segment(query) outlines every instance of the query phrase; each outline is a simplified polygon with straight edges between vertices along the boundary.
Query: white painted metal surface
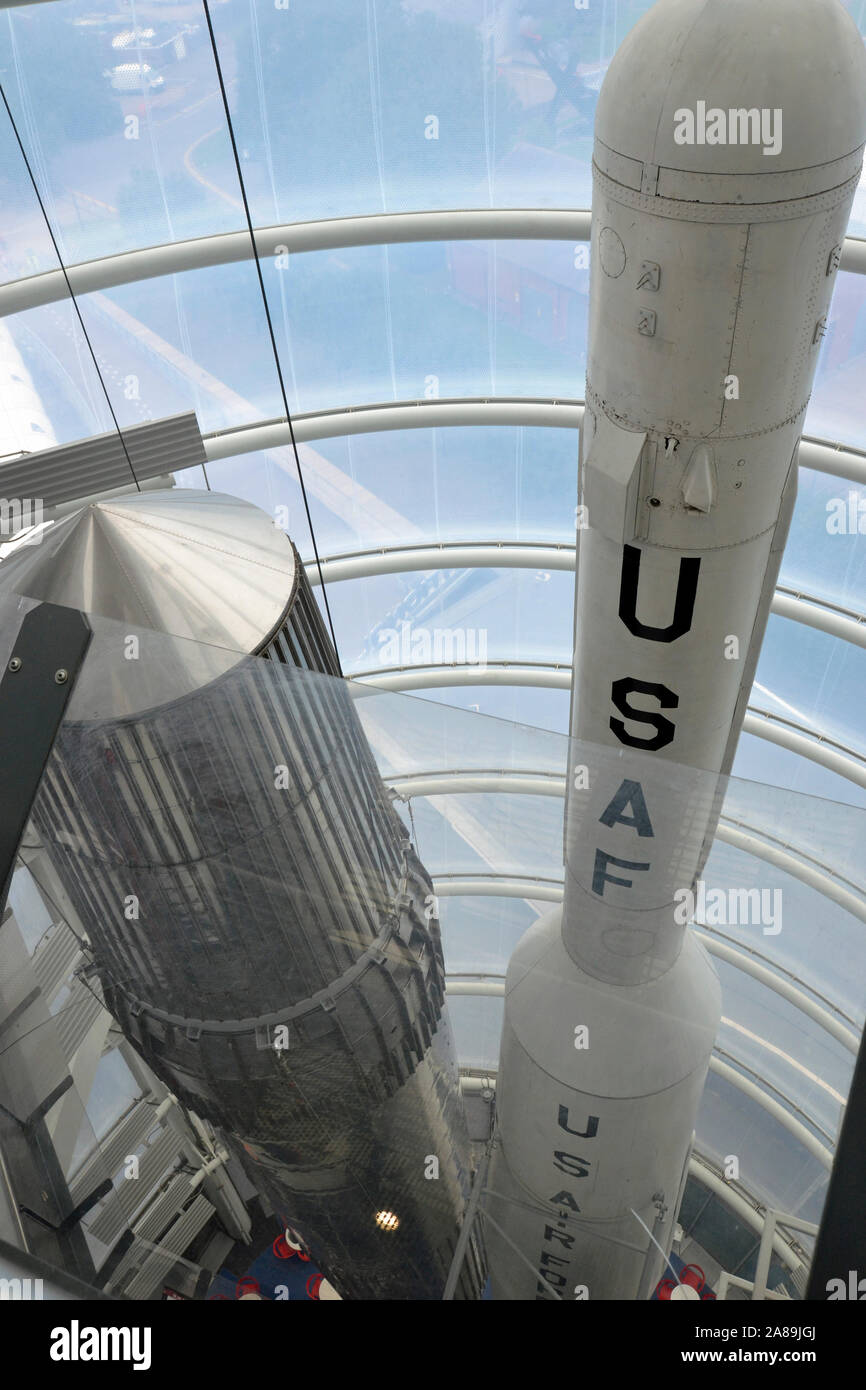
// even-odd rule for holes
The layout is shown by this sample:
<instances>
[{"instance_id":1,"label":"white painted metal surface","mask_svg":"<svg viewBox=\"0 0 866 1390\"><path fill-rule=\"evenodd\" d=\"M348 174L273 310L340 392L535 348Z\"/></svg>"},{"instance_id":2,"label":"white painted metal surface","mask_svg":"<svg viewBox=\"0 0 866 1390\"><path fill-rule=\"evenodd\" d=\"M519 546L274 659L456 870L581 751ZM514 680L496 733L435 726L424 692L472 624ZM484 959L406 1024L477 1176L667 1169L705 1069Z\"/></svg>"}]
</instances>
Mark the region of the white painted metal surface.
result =
<instances>
[{"instance_id":1,"label":"white painted metal surface","mask_svg":"<svg viewBox=\"0 0 866 1390\"><path fill-rule=\"evenodd\" d=\"M626 37L605 78L596 117L587 401L581 440L581 502L586 510L578 548L572 730L575 753L566 816L564 902L523 937L509 965L498 1087L499 1144L491 1166L489 1251L494 1298L632 1299L653 1291L670 1244L720 1007L718 980L702 947L677 918L674 895L697 879L716 829L724 782L740 732L795 497L797 449L866 138L866 54L852 21L836 0L725 0L661 0ZM725 143L707 141L709 111L716 137L724 124Z\"/></svg>"}]
</instances>

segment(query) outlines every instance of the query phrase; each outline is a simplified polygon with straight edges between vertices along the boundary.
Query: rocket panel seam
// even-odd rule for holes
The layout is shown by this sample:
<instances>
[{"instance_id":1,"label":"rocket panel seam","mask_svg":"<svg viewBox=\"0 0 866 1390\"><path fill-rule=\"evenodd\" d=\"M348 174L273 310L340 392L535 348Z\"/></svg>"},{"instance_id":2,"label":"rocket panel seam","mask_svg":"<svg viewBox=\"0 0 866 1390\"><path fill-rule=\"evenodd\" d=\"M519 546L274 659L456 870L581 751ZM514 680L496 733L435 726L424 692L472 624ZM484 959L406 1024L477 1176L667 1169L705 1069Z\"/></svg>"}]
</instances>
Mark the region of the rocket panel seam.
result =
<instances>
[{"instance_id":1,"label":"rocket panel seam","mask_svg":"<svg viewBox=\"0 0 866 1390\"><path fill-rule=\"evenodd\" d=\"M119 980L112 981L112 986L138 1006L136 1017L143 1013L161 1023L181 1028L191 1025L201 1028L202 1034L252 1034L257 1028L278 1024L287 1020L301 1018L335 1002L340 995L353 989L357 981L366 970L382 963L377 955L391 940L395 934L390 925L382 931L355 963L320 991L285 1008L258 1016L235 1019L211 1020L169 1013L159 1009L145 1001L131 991ZM425 957L416 958L416 965L421 967Z\"/></svg>"},{"instance_id":2,"label":"rocket panel seam","mask_svg":"<svg viewBox=\"0 0 866 1390\"><path fill-rule=\"evenodd\" d=\"M800 179L820 172L834 176L841 175L840 183L856 171L858 175L863 161L863 145L858 147L826 164L820 163L775 172L771 170L751 173L742 170L736 173L680 169L666 164L656 165L654 158L649 161L652 168L658 170L659 181L663 175L669 175L672 180L680 180L684 185L705 186L732 192L737 185L751 185L755 180L778 187L783 184L790 185ZM645 164L633 156L624 155L596 137L593 154L593 164L607 177L618 181L611 170L619 165L634 166L633 177L640 178L637 171L646 168ZM809 194L801 195L808 197L831 191L839 182ZM710 199L706 201L733 204L740 200L734 197L720 199ZM694 201L690 198L661 194L671 197L673 201ZM608 162L611 167L604 170L600 161ZM769 202L782 202L786 198L763 200ZM639 184L625 185L637 189ZM631 168L625 168L624 173L631 173ZM798 197L795 192L786 197Z\"/></svg>"},{"instance_id":3,"label":"rocket panel seam","mask_svg":"<svg viewBox=\"0 0 866 1390\"><path fill-rule=\"evenodd\" d=\"M734 359L737 349L737 330L743 298L743 291L748 265L748 259L751 225L747 224L744 229L743 243L740 249L740 272L736 300L730 317L729 348L726 379L728 379L733 370ZM720 401L718 423L716 429L711 437L721 440L725 417L726 401L723 393Z\"/></svg>"},{"instance_id":4,"label":"rocket panel seam","mask_svg":"<svg viewBox=\"0 0 866 1390\"><path fill-rule=\"evenodd\" d=\"M529 1063L531 1068L542 1073L558 1086L571 1090L583 1097L602 1102L607 1101L638 1101L660 1096L681 1086L688 1078L705 1069L706 1063L699 1057L697 1064L668 1084L657 1089L635 1094L599 1093L589 1090L580 1090L563 1077L548 1071L545 1066L529 1053L512 1024L510 1031L516 1046ZM526 979L525 974L512 989L511 993L515 992ZM612 985L611 988L621 991L623 986ZM592 983L600 983L594 978Z\"/></svg>"},{"instance_id":5,"label":"rocket panel seam","mask_svg":"<svg viewBox=\"0 0 866 1390\"><path fill-rule=\"evenodd\" d=\"M614 423L623 427L634 433L645 433L652 442L660 442L670 433L670 429L661 429L653 425L636 421L630 416L619 413L612 413L607 402L593 389L587 375L585 389L586 404L594 406L603 413ZM720 434L715 432L705 435L683 435L679 443L712 441L720 444L733 443L762 437L773 433L797 421L804 416L812 393L805 402L783 419L758 430L740 434Z\"/></svg>"},{"instance_id":6,"label":"rocket panel seam","mask_svg":"<svg viewBox=\"0 0 866 1390\"><path fill-rule=\"evenodd\" d=\"M663 218L696 223L729 224L767 223L808 217L816 213L835 209L844 203L858 189L859 173L845 182L823 193L771 203L739 204L689 202L642 194L617 183L605 175L593 161L593 176L600 191L623 205Z\"/></svg>"}]
</instances>

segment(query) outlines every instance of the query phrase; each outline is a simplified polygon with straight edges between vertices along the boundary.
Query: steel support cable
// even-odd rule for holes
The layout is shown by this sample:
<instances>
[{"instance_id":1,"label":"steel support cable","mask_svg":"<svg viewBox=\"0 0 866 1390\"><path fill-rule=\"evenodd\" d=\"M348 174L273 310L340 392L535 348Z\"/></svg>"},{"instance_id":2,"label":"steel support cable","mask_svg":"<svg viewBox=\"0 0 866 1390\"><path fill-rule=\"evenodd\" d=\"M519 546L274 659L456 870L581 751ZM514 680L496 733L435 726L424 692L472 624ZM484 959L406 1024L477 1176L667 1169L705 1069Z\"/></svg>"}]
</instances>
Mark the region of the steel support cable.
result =
<instances>
[{"instance_id":1,"label":"steel support cable","mask_svg":"<svg viewBox=\"0 0 866 1390\"><path fill-rule=\"evenodd\" d=\"M322 571L305 482L299 456L277 344L264 281L261 263L234 130L231 118L226 88L209 8L208 0L202 0L205 17L241 196L272 352L287 423L315 559L322 591L322 595L339 671L343 675L332 617Z\"/></svg>"},{"instance_id":2,"label":"steel support cable","mask_svg":"<svg viewBox=\"0 0 866 1390\"><path fill-rule=\"evenodd\" d=\"M137 490L141 493L141 487L132 462L127 445L113 406L108 389L99 366L94 348L87 330L76 298L73 292L69 276L30 161L2 84L0 82L0 95L47 230L65 283L69 299L75 313L103 393L114 426L116 430L134 482Z\"/></svg>"}]
</instances>

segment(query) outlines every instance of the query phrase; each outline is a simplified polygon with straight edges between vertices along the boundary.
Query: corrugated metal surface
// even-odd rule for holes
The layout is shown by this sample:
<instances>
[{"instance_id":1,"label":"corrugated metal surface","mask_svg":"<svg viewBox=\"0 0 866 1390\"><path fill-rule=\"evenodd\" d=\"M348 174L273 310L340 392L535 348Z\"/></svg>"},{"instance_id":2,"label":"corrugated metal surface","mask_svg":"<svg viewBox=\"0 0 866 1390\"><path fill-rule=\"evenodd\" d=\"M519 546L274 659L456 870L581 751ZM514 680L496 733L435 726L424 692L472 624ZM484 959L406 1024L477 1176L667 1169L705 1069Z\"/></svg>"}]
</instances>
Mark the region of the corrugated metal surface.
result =
<instances>
[{"instance_id":1,"label":"corrugated metal surface","mask_svg":"<svg viewBox=\"0 0 866 1390\"><path fill-rule=\"evenodd\" d=\"M70 1192L76 1203L108 1176L112 1176L117 1172L126 1156L135 1152L157 1123L152 1105L143 1098L116 1126L69 1182Z\"/></svg>"},{"instance_id":2,"label":"corrugated metal surface","mask_svg":"<svg viewBox=\"0 0 866 1390\"><path fill-rule=\"evenodd\" d=\"M68 1062L71 1061L92 1026L103 1009L101 1002L90 989L80 981L76 981L73 987L71 999L55 1014L58 1041Z\"/></svg>"},{"instance_id":3,"label":"corrugated metal surface","mask_svg":"<svg viewBox=\"0 0 866 1390\"><path fill-rule=\"evenodd\" d=\"M129 1223L132 1216L166 1171L181 1155L181 1147L178 1136L167 1130L161 1133L139 1159L138 1178L122 1181L90 1227L92 1234L106 1244L112 1244Z\"/></svg>"},{"instance_id":4,"label":"corrugated metal surface","mask_svg":"<svg viewBox=\"0 0 866 1390\"><path fill-rule=\"evenodd\" d=\"M190 1185L191 1179L189 1173L177 1173L169 1182L165 1190L158 1195L136 1222L134 1227L136 1236L147 1241L156 1242L190 1195L191 1191Z\"/></svg>"},{"instance_id":5,"label":"corrugated metal surface","mask_svg":"<svg viewBox=\"0 0 866 1390\"><path fill-rule=\"evenodd\" d=\"M142 1246L135 1243L119 1266L109 1287L110 1292L122 1293L129 1299L146 1299L153 1293L214 1212L213 1206L203 1195L199 1195L189 1207L182 1213L157 1247L147 1254L136 1273L130 1278L130 1272L142 1258Z\"/></svg>"},{"instance_id":6,"label":"corrugated metal surface","mask_svg":"<svg viewBox=\"0 0 866 1390\"><path fill-rule=\"evenodd\" d=\"M81 947L74 934L65 923L60 923L44 938L35 951L32 962L36 977L42 990L50 999L61 983L65 982L78 962L81 955Z\"/></svg>"},{"instance_id":7,"label":"corrugated metal surface","mask_svg":"<svg viewBox=\"0 0 866 1390\"><path fill-rule=\"evenodd\" d=\"M70 444L30 454L0 467L0 492L5 498L38 499L47 507L128 485L134 491L136 478L140 481L203 464L206 457L195 413L188 412L126 428L120 433L114 431Z\"/></svg>"}]
</instances>

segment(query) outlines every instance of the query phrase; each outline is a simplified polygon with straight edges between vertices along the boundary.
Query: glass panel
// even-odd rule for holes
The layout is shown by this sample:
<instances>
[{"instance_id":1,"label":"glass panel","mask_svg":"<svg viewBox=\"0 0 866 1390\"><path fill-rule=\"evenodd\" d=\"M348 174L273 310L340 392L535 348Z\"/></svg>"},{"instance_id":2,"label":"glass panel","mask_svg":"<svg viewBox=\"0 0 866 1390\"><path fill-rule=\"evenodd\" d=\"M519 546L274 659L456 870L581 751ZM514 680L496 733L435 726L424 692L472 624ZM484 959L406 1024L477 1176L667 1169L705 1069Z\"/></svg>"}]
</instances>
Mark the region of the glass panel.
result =
<instances>
[{"instance_id":1,"label":"glass panel","mask_svg":"<svg viewBox=\"0 0 866 1390\"><path fill-rule=\"evenodd\" d=\"M820 1153L832 1152L863 1016L863 810L735 778L727 782L712 853L704 864L698 852L717 791L715 778L640 757L572 745L555 733L431 701L363 687L231 651L140 630L91 614L95 636L44 781L27 843L28 870L15 892L16 911L29 918L4 977L4 1008L16 1008L32 969L27 940L50 961L74 921L69 960L37 1004L45 1012L14 1063L8 1109L35 1104L58 1083L48 1063L73 1076L74 1117L65 1128L64 1181L92 1193L91 1175L112 1184L79 1219L95 1280L139 1298L158 1287L179 1258L212 1275L205 1253L215 1220L243 1212L242 1193L259 1190L278 1217L301 1230L322 1270L354 1297L399 1276L390 1256L344 1269L332 1243L333 1191L326 1211L296 1171L328 1167L335 1143L373 1198L373 1210L340 1187L340 1231L366 1250L379 1212L394 1215L412 1240L429 1249L465 1201L470 1160L457 1097L456 1068L493 1070L505 1012L500 979L507 965L535 979L551 1029L564 1026L557 993L575 961L566 953L532 962L539 941L559 951L556 900L563 877L563 796L575 766L593 769L567 824L571 894L596 892L587 847L605 821L592 803L597 776L640 777L668 882L700 880L679 927L692 914L721 985L721 1024L696 1140L698 1153L716 1163L737 1146L745 1192L813 1214L824 1197ZM713 974L689 933L675 968L699 972L662 1016L670 1044L639 1043L646 1020L632 1015L623 1035L615 1019L626 995L596 977L597 909L568 907L569 939L588 966L574 982L585 1010L604 997L592 1028L631 1038L628 1058L694 1057L677 1030L711 1033ZM410 1132L449 1176L433 1193L419 1165L388 1168L370 1158L371 1114L378 1146ZM775 1168L772 1118L810 1157ZM743 1115L724 1141L713 1096L720 1077L724 1103ZM636 860L653 851L630 845L641 819L622 804L616 818ZM360 1084L364 1105L351 1109L351 1134L334 1117ZM619 871L641 868L624 857L606 861L605 882L617 886ZM317 1116L300 1115L287 1076L299 1083ZM137 1157L148 1184L134 1187L123 1171L128 1157ZM507 1056L500 1084L519 1084L520 1064ZM567 1043L572 1052L582 1025L568 1007ZM142 1103L145 1124L115 1149ZM574 1116L568 1128L590 1141L588 1119ZM109 1034L123 1061L100 1061ZM124 659L131 635L139 637L140 660ZM71 1011L96 1007L86 1028ZM598 1123L615 1124L614 1096ZM213 1162L221 1182L196 1173ZM104 1150L103 1171L87 1166ZM284 1024L289 1046L274 1043Z\"/></svg>"},{"instance_id":2,"label":"glass panel","mask_svg":"<svg viewBox=\"0 0 866 1390\"><path fill-rule=\"evenodd\" d=\"M753 735L745 733L740 736L733 768L737 775L831 801L846 803L860 807L866 806L866 790L855 782L824 767L800 754Z\"/></svg>"},{"instance_id":3,"label":"glass panel","mask_svg":"<svg viewBox=\"0 0 866 1390\"><path fill-rule=\"evenodd\" d=\"M762 646L751 701L752 706L779 714L862 753L865 751L862 720L862 693L866 679L866 650L826 633L771 614Z\"/></svg>"},{"instance_id":4,"label":"glass panel","mask_svg":"<svg viewBox=\"0 0 866 1390\"><path fill-rule=\"evenodd\" d=\"M866 277L848 272L839 274L834 290L826 335L823 342L812 396L807 413L804 433L861 448L866 440L860 401L864 354L866 350Z\"/></svg>"},{"instance_id":5,"label":"glass panel","mask_svg":"<svg viewBox=\"0 0 866 1390\"><path fill-rule=\"evenodd\" d=\"M863 611L866 589L866 489L845 480L800 467L798 482L798 495L791 528L786 544L779 583L822 598L859 613Z\"/></svg>"},{"instance_id":6,"label":"glass panel","mask_svg":"<svg viewBox=\"0 0 866 1390\"><path fill-rule=\"evenodd\" d=\"M213 21L253 217L259 225L415 209L474 207L588 207L591 195L590 161L595 103L611 55L649 5L648 0L614 0L575 11L570 4L536 3L525 13L509 0L494 0L482 7L435 0L409 6L393 0L362 6L351 0L333 0L316 10L237 4L214 6ZM210 44L199 5L188 0L139 16L119 5L95 16L85 0L6 9L0 29L0 64L9 75L7 94L56 228L64 259L74 261L240 227L242 207ZM52 266L35 248L33 199L16 150L3 132L0 156L10 195L9 278ZM855 201L851 230L866 233L862 190ZM866 23L859 0L845 0L862 33Z\"/></svg>"},{"instance_id":7,"label":"glass panel","mask_svg":"<svg viewBox=\"0 0 866 1390\"><path fill-rule=\"evenodd\" d=\"M452 661L482 667L489 660L530 660L560 662L572 645L573 573L539 570L500 570L487 568L442 570L379 576L328 586L328 598L345 674L406 667L451 665Z\"/></svg>"},{"instance_id":8,"label":"glass panel","mask_svg":"<svg viewBox=\"0 0 866 1390\"><path fill-rule=\"evenodd\" d=\"M0 60L6 93L65 262L85 261L131 249L234 229L242 225L242 206L201 5L184 0L146 19L117 4L96 17L87 0L64 0L54 3L4 9L0 26ZM14 191L8 222L4 220L7 278L55 268L55 255L39 230L38 210L4 111L0 164Z\"/></svg>"},{"instance_id":9,"label":"glass panel","mask_svg":"<svg viewBox=\"0 0 866 1390\"><path fill-rule=\"evenodd\" d=\"M504 897L466 896L444 896L440 886L438 903L444 950L450 976L467 975L504 976L511 953L518 940L534 921L537 914L525 900ZM466 1055L458 1043L461 1059ZM448 1002L450 1011L455 1000ZM498 1058L498 1032L496 1042ZM440 879L438 883L448 886Z\"/></svg>"},{"instance_id":10,"label":"glass panel","mask_svg":"<svg viewBox=\"0 0 866 1390\"><path fill-rule=\"evenodd\" d=\"M474 242L463 241L363 247L293 254L285 268L280 257L269 257L262 265L287 383L292 380L291 409L305 411L381 401L493 395L581 399L585 358L588 270L570 242Z\"/></svg>"},{"instance_id":11,"label":"glass panel","mask_svg":"<svg viewBox=\"0 0 866 1390\"><path fill-rule=\"evenodd\" d=\"M302 463L320 555L348 554L386 544L395 546L497 540L574 544L578 434L570 429L479 426L396 430L324 439L302 446ZM212 486L272 510L271 495L282 483L281 470L271 466L269 455L259 453L216 460L207 465ZM323 486L328 472L340 489Z\"/></svg>"}]
</instances>

